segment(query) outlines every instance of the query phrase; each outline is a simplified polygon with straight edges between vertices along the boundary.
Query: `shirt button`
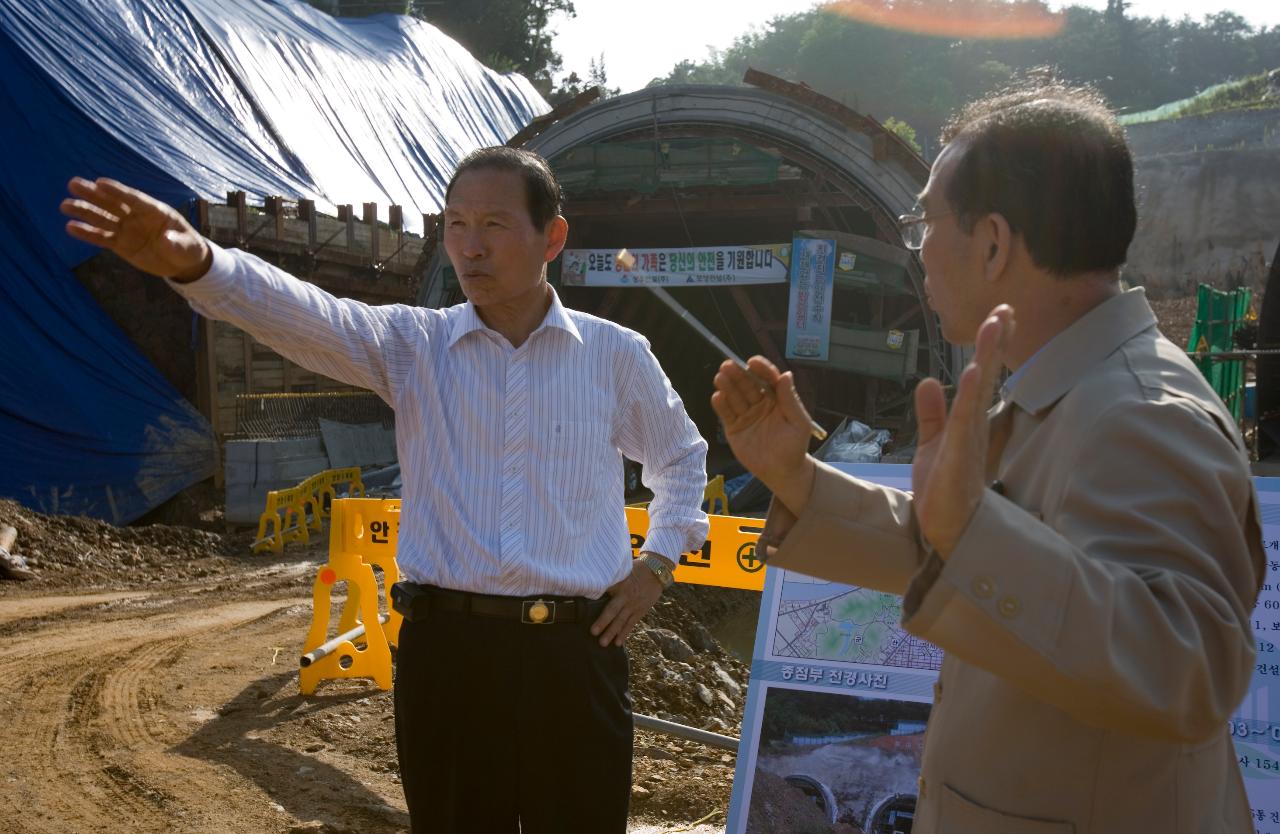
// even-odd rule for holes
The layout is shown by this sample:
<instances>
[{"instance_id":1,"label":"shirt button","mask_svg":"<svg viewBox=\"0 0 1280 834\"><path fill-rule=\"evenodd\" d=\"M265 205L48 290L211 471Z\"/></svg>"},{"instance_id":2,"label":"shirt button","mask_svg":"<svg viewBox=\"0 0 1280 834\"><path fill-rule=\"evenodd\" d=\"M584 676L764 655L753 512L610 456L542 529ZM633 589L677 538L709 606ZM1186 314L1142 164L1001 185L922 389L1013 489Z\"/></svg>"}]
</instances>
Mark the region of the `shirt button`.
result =
<instances>
[{"instance_id":1,"label":"shirt button","mask_svg":"<svg viewBox=\"0 0 1280 834\"><path fill-rule=\"evenodd\" d=\"M987 577L983 576L975 579L972 584L972 590L975 596L981 599L987 599L993 596L995 589L994 581Z\"/></svg>"},{"instance_id":2,"label":"shirt button","mask_svg":"<svg viewBox=\"0 0 1280 834\"><path fill-rule=\"evenodd\" d=\"M1017 599L1010 597L1005 597L999 601L997 608L1000 614L1007 618L1013 618L1020 612L1020 604Z\"/></svg>"}]
</instances>

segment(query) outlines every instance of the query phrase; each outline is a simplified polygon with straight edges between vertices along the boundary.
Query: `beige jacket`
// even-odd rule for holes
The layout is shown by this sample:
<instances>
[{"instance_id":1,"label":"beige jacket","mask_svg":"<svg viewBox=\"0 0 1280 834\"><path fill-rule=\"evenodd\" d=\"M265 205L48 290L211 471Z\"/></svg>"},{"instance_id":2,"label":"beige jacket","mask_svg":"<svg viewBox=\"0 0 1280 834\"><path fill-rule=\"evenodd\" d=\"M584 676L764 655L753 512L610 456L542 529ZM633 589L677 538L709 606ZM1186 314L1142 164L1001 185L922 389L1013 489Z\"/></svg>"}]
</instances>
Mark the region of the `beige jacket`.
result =
<instances>
[{"instance_id":1,"label":"beige jacket","mask_svg":"<svg viewBox=\"0 0 1280 834\"><path fill-rule=\"evenodd\" d=\"M904 595L904 628L945 650L923 757L916 834L1205 834L1254 831L1226 722L1247 690L1256 651L1249 621L1266 565L1247 459L1232 419L1185 354L1159 334L1142 290L1131 290L1100 305L1051 342L1026 370L1010 400L992 410L992 425L1009 432L1004 452L987 473L1003 482L1004 497L990 490L946 564L922 548L908 493L866 483L820 465L809 503L800 519L775 502L763 538L782 545L771 564L832 580Z\"/></svg>"}]
</instances>

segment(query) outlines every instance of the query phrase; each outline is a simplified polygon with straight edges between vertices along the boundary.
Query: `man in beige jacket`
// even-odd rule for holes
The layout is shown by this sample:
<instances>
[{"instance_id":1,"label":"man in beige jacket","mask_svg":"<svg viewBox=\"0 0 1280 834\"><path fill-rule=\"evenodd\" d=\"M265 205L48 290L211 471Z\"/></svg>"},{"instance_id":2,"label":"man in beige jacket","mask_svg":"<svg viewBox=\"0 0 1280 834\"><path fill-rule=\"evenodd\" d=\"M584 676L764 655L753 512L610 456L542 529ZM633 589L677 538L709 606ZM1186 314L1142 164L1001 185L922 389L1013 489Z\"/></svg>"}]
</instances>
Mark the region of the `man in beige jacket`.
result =
<instances>
[{"instance_id":1,"label":"man in beige jacket","mask_svg":"<svg viewBox=\"0 0 1280 834\"><path fill-rule=\"evenodd\" d=\"M949 341L976 346L948 413L940 383L925 379L915 392L919 435L910 494L851 478L807 456L808 419L790 377L757 356L748 365L775 390L766 396L730 362L720 367L713 400L735 453L776 494L760 547L772 565L904 596L903 627L945 650L919 782L917 834L1242 834L1254 830L1226 721L1247 689L1255 656L1249 618L1263 577L1264 559L1246 453L1231 417L1184 353L1162 336L1141 288L1123 291L1118 275L1136 224L1131 158L1122 132L1101 100L1089 91L1043 83L1000 94L967 107L949 127L917 213L902 219L905 244L921 250L930 300ZM989 413L1001 365L1012 371Z\"/></svg>"}]
</instances>

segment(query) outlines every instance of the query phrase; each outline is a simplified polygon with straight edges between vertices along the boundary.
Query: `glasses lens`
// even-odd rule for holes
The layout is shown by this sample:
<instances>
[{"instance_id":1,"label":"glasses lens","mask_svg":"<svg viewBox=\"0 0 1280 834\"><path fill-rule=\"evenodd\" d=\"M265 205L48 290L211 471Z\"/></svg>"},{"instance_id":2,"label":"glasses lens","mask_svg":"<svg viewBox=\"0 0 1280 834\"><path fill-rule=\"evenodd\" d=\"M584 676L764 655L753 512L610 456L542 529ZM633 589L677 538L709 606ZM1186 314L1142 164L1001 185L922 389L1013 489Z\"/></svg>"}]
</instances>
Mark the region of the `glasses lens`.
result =
<instances>
[{"instance_id":1,"label":"glasses lens","mask_svg":"<svg viewBox=\"0 0 1280 834\"><path fill-rule=\"evenodd\" d=\"M922 217L915 215L904 215L899 218L899 222L903 243L909 250L919 250L922 245L923 234L925 225Z\"/></svg>"}]
</instances>

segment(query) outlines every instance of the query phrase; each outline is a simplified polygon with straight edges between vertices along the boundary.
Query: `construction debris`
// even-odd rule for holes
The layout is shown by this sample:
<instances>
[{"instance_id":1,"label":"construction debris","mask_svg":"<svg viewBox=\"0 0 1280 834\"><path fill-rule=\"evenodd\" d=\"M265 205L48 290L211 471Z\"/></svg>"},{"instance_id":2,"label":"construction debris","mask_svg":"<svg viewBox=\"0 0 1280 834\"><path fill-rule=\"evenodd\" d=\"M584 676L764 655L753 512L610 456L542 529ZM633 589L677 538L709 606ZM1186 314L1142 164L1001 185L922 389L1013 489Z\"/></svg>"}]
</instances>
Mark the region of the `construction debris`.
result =
<instances>
[{"instance_id":1,"label":"construction debris","mask_svg":"<svg viewBox=\"0 0 1280 834\"><path fill-rule=\"evenodd\" d=\"M0 578L23 581L35 578L35 574L31 571L29 566L22 556L11 552L15 547L15 543L17 532L12 526L1 526L0 531Z\"/></svg>"},{"instance_id":2,"label":"construction debris","mask_svg":"<svg viewBox=\"0 0 1280 834\"><path fill-rule=\"evenodd\" d=\"M86 588L119 584L149 584L187 580L226 572L233 565L229 557L236 549L227 536L187 527L156 524L138 527L117 527L99 520L76 516L45 516L8 499L0 499L0 524L15 529L16 542L6 553L12 559L17 558L40 586L74 586ZM13 568L2 558L6 565L5 573L11 575Z\"/></svg>"}]
</instances>

